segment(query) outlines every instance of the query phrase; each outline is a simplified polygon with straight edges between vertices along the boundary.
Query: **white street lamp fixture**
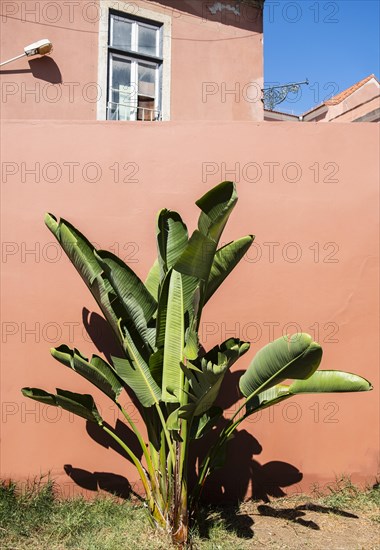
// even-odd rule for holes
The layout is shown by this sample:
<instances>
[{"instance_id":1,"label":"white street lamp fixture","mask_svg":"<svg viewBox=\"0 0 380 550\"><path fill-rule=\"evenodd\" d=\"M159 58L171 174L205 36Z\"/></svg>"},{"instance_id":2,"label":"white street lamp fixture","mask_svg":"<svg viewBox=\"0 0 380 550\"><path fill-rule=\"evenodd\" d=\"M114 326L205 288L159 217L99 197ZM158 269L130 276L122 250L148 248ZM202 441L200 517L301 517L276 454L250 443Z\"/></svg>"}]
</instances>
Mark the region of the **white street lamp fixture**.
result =
<instances>
[{"instance_id":1,"label":"white street lamp fixture","mask_svg":"<svg viewBox=\"0 0 380 550\"><path fill-rule=\"evenodd\" d=\"M53 47L52 43L47 39L42 39L24 48L24 53L18 56L8 60L1 63L0 62L0 66L10 63L25 56L30 57L30 56L39 55L43 56L50 53Z\"/></svg>"}]
</instances>

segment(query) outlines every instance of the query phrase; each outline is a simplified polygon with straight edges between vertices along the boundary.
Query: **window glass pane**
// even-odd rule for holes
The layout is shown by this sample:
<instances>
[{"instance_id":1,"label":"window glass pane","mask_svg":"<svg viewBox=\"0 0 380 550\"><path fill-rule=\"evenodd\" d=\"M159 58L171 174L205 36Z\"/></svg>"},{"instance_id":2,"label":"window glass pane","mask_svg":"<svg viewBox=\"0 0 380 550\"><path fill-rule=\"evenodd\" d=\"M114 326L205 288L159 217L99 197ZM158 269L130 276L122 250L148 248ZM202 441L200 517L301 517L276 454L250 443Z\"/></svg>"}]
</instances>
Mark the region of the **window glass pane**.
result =
<instances>
[{"instance_id":1,"label":"window glass pane","mask_svg":"<svg viewBox=\"0 0 380 550\"><path fill-rule=\"evenodd\" d=\"M113 55L111 63L110 88L109 101L110 103L109 108L113 114L112 118L116 118L120 120L130 120L135 112L134 108L137 98L137 93L136 86L133 82L132 73L132 62L120 56Z\"/></svg>"},{"instance_id":2,"label":"window glass pane","mask_svg":"<svg viewBox=\"0 0 380 550\"><path fill-rule=\"evenodd\" d=\"M151 97L155 98L156 94L155 88L157 65L153 64L141 63L140 61L138 68L138 91L139 95Z\"/></svg>"},{"instance_id":3,"label":"window glass pane","mask_svg":"<svg viewBox=\"0 0 380 550\"><path fill-rule=\"evenodd\" d=\"M120 49L131 50L132 40L132 23L121 17L112 16L112 27L111 46Z\"/></svg>"},{"instance_id":4,"label":"window glass pane","mask_svg":"<svg viewBox=\"0 0 380 550\"><path fill-rule=\"evenodd\" d=\"M138 52L143 54L156 56L158 55L156 43L158 30L154 28L144 26L140 24L138 31Z\"/></svg>"}]
</instances>

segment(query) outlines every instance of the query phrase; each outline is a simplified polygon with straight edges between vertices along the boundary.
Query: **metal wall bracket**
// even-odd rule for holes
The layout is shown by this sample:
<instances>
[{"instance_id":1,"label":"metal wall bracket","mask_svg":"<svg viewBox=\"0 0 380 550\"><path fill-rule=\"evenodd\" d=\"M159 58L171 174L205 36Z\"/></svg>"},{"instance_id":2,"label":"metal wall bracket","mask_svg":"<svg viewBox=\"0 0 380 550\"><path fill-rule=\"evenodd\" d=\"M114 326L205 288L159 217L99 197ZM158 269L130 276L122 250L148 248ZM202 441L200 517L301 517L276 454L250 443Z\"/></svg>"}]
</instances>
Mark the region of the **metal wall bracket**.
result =
<instances>
[{"instance_id":1,"label":"metal wall bracket","mask_svg":"<svg viewBox=\"0 0 380 550\"><path fill-rule=\"evenodd\" d=\"M308 86L309 82L307 78L304 82L293 83L285 85L279 86L275 86L267 88L262 89L263 95L262 101L263 101L265 110L274 110L275 106L281 103L285 100L289 93L298 93L300 86L306 84Z\"/></svg>"}]
</instances>

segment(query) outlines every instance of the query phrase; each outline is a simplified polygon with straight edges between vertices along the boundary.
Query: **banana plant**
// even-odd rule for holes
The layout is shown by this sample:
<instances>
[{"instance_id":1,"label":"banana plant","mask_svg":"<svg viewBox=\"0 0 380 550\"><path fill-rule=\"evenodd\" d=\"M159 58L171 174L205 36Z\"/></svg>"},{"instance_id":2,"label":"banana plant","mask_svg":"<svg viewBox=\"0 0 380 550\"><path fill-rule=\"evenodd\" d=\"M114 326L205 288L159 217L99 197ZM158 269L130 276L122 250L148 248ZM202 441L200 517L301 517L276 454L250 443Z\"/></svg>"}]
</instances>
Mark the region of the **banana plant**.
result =
<instances>
[{"instance_id":1,"label":"banana plant","mask_svg":"<svg viewBox=\"0 0 380 550\"><path fill-rule=\"evenodd\" d=\"M203 308L246 253L254 240L254 235L248 235L218 247L224 228L237 201L236 187L233 182L223 182L208 192L195 203L201 209L198 226L190 236L180 214L166 209L160 210L157 220L157 258L144 282L119 258L110 252L96 249L86 237L67 221L47 213L45 222L88 287L120 344L120 354L109 362L97 355L87 358L78 350L62 345L50 351L54 358L89 381L114 402L136 436L141 449L140 458L102 417L92 396L58 389L55 394L29 387L21 389L24 396L52 406L60 407L96 424L121 446L135 466L141 479L152 524L171 533L174 542L184 546L189 539L189 522L200 498L206 479L223 461L227 444L242 421L255 412L302 393L347 392L369 391L372 387L370 382L357 375L333 370L318 371L322 356L322 348L307 334L288 335L268 344L257 353L238 382L243 402L232 418L224 422L217 439L198 468L197 479L192 488L188 487L188 460L192 441L203 437L218 425L224 414L217 402L225 375L235 362L249 350L250 344L233 337L209 350L204 349L198 335ZM134 393L140 405L140 412L147 428L148 440L144 440L135 423L122 405L123 390Z\"/></svg>"}]
</instances>

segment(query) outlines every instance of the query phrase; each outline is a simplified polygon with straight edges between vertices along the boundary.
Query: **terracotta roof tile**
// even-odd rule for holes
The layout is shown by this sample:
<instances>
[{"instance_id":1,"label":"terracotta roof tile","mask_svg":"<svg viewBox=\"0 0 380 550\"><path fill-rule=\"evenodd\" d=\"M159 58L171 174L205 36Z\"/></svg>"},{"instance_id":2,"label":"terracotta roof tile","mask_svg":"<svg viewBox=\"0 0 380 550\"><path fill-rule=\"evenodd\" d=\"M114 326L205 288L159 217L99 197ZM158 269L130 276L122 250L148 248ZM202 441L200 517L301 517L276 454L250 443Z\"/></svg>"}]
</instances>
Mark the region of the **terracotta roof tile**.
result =
<instances>
[{"instance_id":1,"label":"terracotta roof tile","mask_svg":"<svg viewBox=\"0 0 380 550\"><path fill-rule=\"evenodd\" d=\"M354 92L365 84L373 78L377 80L374 74L372 74L345 90L334 96L329 100L325 101L325 105L335 105L341 102L349 96Z\"/></svg>"}]
</instances>

